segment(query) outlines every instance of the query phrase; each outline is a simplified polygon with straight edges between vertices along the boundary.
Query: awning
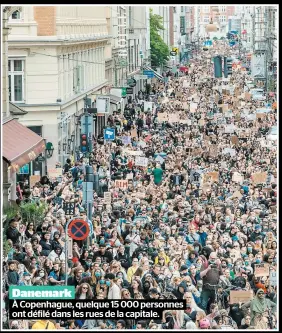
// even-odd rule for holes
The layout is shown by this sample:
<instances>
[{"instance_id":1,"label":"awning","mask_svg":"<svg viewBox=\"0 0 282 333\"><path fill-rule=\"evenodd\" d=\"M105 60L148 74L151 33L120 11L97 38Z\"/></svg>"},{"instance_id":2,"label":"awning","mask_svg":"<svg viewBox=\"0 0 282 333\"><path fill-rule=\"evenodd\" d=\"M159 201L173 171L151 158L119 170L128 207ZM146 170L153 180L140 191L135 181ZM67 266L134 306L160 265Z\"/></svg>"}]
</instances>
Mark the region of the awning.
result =
<instances>
[{"instance_id":1,"label":"awning","mask_svg":"<svg viewBox=\"0 0 282 333\"><path fill-rule=\"evenodd\" d=\"M45 144L44 139L26 127L22 125L14 119L10 119L2 124L3 132L3 158L9 163L11 167L13 172L17 172L19 168L33 160L45 150Z\"/></svg>"},{"instance_id":2,"label":"awning","mask_svg":"<svg viewBox=\"0 0 282 333\"><path fill-rule=\"evenodd\" d=\"M155 77L156 77L160 80L164 80L164 77L154 70L148 66L144 65L146 66L143 66L145 70L149 70L154 72Z\"/></svg>"},{"instance_id":3,"label":"awning","mask_svg":"<svg viewBox=\"0 0 282 333\"><path fill-rule=\"evenodd\" d=\"M113 95L109 95L110 99L110 103L115 104L117 104L121 102L121 98L117 96Z\"/></svg>"}]
</instances>

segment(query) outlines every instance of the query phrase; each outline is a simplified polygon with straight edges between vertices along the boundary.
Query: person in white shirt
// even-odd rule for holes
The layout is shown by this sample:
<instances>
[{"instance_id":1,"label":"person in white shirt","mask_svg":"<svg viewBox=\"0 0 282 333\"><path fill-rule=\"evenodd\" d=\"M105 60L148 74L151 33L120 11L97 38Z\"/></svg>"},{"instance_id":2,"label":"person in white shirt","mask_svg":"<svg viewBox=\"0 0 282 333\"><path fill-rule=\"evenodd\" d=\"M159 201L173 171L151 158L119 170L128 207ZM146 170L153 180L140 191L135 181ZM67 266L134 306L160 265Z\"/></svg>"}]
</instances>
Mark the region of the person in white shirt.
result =
<instances>
[{"instance_id":1,"label":"person in white shirt","mask_svg":"<svg viewBox=\"0 0 282 333\"><path fill-rule=\"evenodd\" d=\"M49 259L54 263L56 259L63 260L65 259L65 253L64 253L62 248L58 246L53 250L52 250L48 256Z\"/></svg>"},{"instance_id":2,"label":"person in white shirt","mask_svg":"<svg viewBox=\"0 0 282 333\"><path fill-rule=\"evenodd\" d=\"M115 275L111 273L109 273L105 275L106 284L108 288L108 292L107 297L109 300L112 299L121 299L121 293L120 289L117 284L114 283Z\"/></svg>"}]
</instances>

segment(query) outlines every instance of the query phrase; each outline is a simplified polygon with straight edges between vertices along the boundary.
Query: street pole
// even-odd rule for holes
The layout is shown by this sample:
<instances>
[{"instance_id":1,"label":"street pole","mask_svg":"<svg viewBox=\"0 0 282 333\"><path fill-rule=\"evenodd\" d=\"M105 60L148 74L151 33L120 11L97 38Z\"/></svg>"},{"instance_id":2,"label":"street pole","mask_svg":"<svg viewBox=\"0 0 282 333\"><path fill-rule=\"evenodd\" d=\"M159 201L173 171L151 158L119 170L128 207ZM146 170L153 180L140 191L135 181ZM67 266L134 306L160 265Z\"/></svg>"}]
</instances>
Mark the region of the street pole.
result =
<instances>
[{"instance_id":1,"label":"street pole","mask_svg":"<svg viewBox=\"0 0 282 333\"><path fill-rule=\"evenodd\" d=\"M88 113L89 102L86 95L84 102L84 114L81 120L81 132L86 135L87 139L87 148L85 154L87 158L87 164L85 170L85 180L83 183L83 199L87 213L87 218L92 224L92 217L93 195L93 184L94 180L93 173L93 168L89 165L89 161L90 157L89 156L92 151L92 146L93 124L93 116ZM90 241L88 236L85 242L89 248Z\"/></svg>"}]
</instances>

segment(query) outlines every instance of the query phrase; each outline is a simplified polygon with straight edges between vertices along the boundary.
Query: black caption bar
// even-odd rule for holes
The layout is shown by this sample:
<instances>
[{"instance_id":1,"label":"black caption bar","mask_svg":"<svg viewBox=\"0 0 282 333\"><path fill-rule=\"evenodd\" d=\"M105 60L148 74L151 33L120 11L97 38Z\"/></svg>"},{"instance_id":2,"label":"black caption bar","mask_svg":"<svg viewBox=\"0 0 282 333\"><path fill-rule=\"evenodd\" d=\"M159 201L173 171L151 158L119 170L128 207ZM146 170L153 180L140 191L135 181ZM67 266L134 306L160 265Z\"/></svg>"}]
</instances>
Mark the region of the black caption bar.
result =
<instances>
[{"instance_id":1,"label":"black caption bar","mask_svg":"<svg viewBox=\"0 0 282 333\"><path fill-rule=\"evenodd\" d=\"M76 319L80 318L87 319L106 319L110 318L115 319L120 319L124 318L133 319L148 319L161 318L163 310L181 310L185 309L185 300L40 300L36 301L30 300L9 300L9 309L10 319Z\"/></svg>"}]
</instances>

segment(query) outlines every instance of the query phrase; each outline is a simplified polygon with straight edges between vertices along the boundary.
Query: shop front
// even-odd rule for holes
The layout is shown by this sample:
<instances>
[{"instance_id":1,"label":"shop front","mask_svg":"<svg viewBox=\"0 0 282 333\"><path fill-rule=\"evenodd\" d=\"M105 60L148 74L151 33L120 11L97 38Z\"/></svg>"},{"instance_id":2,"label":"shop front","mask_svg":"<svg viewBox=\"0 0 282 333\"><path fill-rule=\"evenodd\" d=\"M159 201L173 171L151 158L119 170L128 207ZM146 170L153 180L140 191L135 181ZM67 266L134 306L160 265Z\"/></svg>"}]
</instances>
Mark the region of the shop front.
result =
<instances>
[{"instance_id":1,"label":"shop front","mask_svg":"<svg viewBox=\"0 0 282 333\"><path fill-rule=\"evenodd\" d=\"M3 119L2 129L3 127L3 197L4 205L7 205L11 201L17 201L16 190L17 182L27 180L29 184L36 179L39 180L42 174L42 159L44 159L45 149L45 140L40 136L31 130L19 123L16 119L10 118Z\"/></svg>"}]
</instances>

